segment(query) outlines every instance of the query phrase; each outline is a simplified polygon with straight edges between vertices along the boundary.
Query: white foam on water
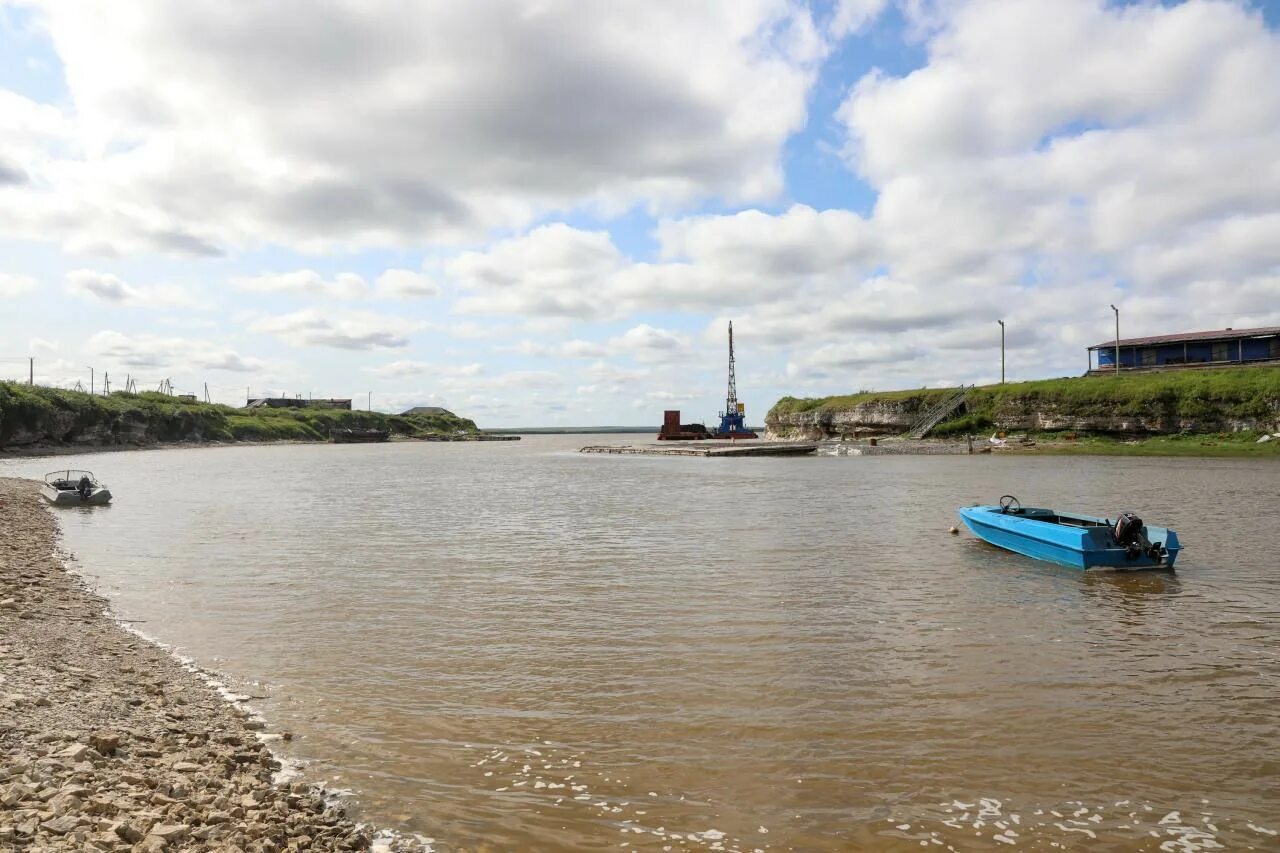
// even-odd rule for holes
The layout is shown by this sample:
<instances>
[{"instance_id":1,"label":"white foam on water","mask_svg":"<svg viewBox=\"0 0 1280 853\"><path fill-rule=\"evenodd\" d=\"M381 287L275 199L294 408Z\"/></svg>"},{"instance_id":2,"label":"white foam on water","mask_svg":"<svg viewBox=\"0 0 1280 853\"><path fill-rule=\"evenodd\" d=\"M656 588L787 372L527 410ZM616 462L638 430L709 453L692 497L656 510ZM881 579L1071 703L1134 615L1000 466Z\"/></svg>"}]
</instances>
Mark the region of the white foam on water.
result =
<instances>
[{"instance_id":1,"label":"white foam on water","mask_svg":"<svg viewBox=\"0 0 1280 853\"><path fill-rule=\"evenodd\" d=\"M580 753L561 754L562 747L554 747L544 741L540 756L541 771L535 775L530 764L515 764L506 769L486 769L475 777L480 784L497 785L492 791L518 793L523 797L547 797L548 806L572 807L576 804L591 811L592 819L604 821L622 836L649 837L669 848L673 842L685 849L696 848L736 851L755 849L717 828L680 830L663 825L646 825L647 808L636 808L635 794L616 796L598 789L598 785L626 786L624 776L587 768L584 772ZM508 751L489 748L476 760L469 763L469 767L479 770L488 762L500 763ZM685 796L672 793L669 797L649 790L648 797L669 802L685 801ZM575 782L575 774L558 775L575 767L584 778ZM510 752L530 752L529 747L508 747ZM769 834L769 827L760 824L755 832ZM587 785L586 777L598 780ZM644 844L638 841L633 846L644 848Z\"/></svg>"},{"instance_id":2,"label":"white foam on water","mask_svg":"<svg viewBox=\"0 0 1280 853\"><path fill-rule=\"evenodd\" d=\"M1192 815L1187 808L1157 808L1161 804L1136 803L1128 799L1096 804L1074 801L1040 804L1019 804L1017 810L994 798L982 797L973 802L955 801L934 804L908 814L891 815L883 820L897 832L924 830L941 843L951 840L962 849L975 838L989 837L996 844L1054 848L1075 847L1081 843L1132 846L1150 845L1154 837L1159 849L1173 853L1193 853L1245 846L1262 834L1269 839L1280 836L1280 832L1243 819L1233 823L1230 817L1197 808ZM1155 825L1142 826L1141 814L1152 812Z\"/></svg>"},{"instance_id":3,"label":"white foam on water","mask_svg":"<svg viewBox=\"0 0 1280 853\"><path fill-rule=\"evenodd\" d=\"M374 836L370 844L369 853L390 853L398 843L402 844L407 838L414 843L416 849L424 853L434 853L434 847L435 839L418 834L405 835L388 830L379 830Z\"/></svg>"}]
</instances>

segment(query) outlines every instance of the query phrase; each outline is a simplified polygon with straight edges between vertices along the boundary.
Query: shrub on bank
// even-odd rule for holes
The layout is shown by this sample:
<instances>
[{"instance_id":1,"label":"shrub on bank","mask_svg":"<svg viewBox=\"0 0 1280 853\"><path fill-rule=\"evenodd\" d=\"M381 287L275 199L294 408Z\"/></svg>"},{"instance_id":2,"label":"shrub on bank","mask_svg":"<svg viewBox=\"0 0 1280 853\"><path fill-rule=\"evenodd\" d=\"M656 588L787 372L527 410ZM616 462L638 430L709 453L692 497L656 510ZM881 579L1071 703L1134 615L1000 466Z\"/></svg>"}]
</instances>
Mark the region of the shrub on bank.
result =
<instances>
[{"instance_id":1,"label":"shrub on bank","mask_svg":"<svg viewBox=\"0 0 1280 853\"><path fill-rule=\"evenodd\" d=\"M980 434L993 428L994 424L987 415L979 413L971 413L945 421L934 428L929 435L936 437L961 436L972 434Z\"/></svg>"}]
</instances>

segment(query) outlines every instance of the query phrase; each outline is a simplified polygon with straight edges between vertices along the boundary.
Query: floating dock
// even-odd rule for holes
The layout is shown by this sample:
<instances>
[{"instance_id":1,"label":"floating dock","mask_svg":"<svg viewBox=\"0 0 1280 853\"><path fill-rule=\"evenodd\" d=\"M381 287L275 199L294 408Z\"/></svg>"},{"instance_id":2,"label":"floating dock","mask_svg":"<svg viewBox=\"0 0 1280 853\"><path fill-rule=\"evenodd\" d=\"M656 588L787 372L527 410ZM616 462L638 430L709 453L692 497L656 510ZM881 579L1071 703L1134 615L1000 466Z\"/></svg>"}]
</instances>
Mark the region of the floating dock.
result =
<instances>
[{"instance_id":1,"label":"floating dock","mask_svg":"<svg viewBox=\"0 0 1280 853\"><path fill-rule=\"evenodd\" d=\"M587 446L580 449L580 453L713 457L767 456L792 456L813 454L817 449L817 443L777 442L764 443L757 441L745 442L705 441L687 442L665 441L661 444L631 445L609 445Z\"/></svg>"}]
</instances>

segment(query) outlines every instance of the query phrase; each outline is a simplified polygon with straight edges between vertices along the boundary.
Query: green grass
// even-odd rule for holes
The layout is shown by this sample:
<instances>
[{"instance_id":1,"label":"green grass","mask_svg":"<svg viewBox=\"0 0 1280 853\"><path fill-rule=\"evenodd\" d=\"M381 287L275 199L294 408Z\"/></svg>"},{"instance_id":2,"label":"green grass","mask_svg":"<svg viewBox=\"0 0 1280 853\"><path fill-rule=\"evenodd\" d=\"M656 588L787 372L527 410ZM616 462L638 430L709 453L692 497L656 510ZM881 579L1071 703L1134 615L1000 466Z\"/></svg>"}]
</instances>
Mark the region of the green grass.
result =
<instances>
[{"instance_id":1,"label":"green grass","mask_svg":"<svg viewBox=\"0 0 1280 853\"><path fill-rule=\"evenodd\" d=\"M276 440L326 441L332 428L375 428L410 437L474 437L479 431L473 421L448 413L406 417L361 411L294 409L239 409L224 405L195 402L153 392L113 394L107 397L67 390L0 382L0 447L31 442L104 444L138 442Z\"/></svg>"},{"instance_id":2,"label":"green grass","mask_svg":"<svg viewBox=\"0 0 1280 853\"><path fill-rule=\"evenodd\" d=\"M847 410L862 404L874 402L886 402L897 403L918 398L922 401L940 397L956 389L909 389L883 392L873 391L861 391L853 394L814 398L798 398L787 396L777 401L766 416L766 420L776 415L784 415L819 410Z\"/></svg>"},{"instance_id":3,"label":"green grass","mask_svg":"<svg viewBox=\"0 0 1280 853\"><path fill-rule=\"evenodd\" d=\"M1228 417L1251 418L1280 417L1276 408L1280 400L1280 370L1272 367L1211 370L1193 370L1052 379L980 387L971 396L970 411L999 410L1001 404L1012 401L1051 402L1064 414L1095 414L1102 413L1142 415L1161 410L1184 418L1209 418Z\"/></svg>"},{"instance_id":4,"label":"green grass","mask_svg":"<svg viewBox=\"0 0 1280 853\"><path fill-rule=\"evenodd\" d=\"M1062 436L1050 434L1030 436L1038 441L1034 452L1056 455L1173 456L1186 457L1231 457L1280 459L1280 439L1261 444L1257 443L1258 434L1251 432L1240 433L1155 436L1139 440L1123 439L1110 436L1082 435L1072 441L1062 441Z\"/></svg>"}]
</instances>

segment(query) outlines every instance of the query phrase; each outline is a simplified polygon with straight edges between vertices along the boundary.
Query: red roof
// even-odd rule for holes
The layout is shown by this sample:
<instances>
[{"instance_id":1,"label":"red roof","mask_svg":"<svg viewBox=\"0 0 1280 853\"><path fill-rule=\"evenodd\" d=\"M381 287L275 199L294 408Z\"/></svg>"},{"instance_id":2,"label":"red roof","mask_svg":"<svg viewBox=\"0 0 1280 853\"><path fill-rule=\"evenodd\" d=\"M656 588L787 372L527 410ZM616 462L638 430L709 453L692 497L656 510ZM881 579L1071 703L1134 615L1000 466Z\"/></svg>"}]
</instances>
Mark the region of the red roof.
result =
<instances>
[{"instance_id":1,"label":"red roof","mask_svg":"<svg viewBox=\"0 0 1280 853\"><path fill-rule=\"evenodd\" d=\"M1247 329L1229 329L1193 332L1124 339L1118 341L1121 347L1206 341L1213 340L1236 340L1236 339L1280 334L1280 326ZM1091 350L1114 348L1117 342L1113 340L1091 346Z\"/></svg>"}]
</instances>

